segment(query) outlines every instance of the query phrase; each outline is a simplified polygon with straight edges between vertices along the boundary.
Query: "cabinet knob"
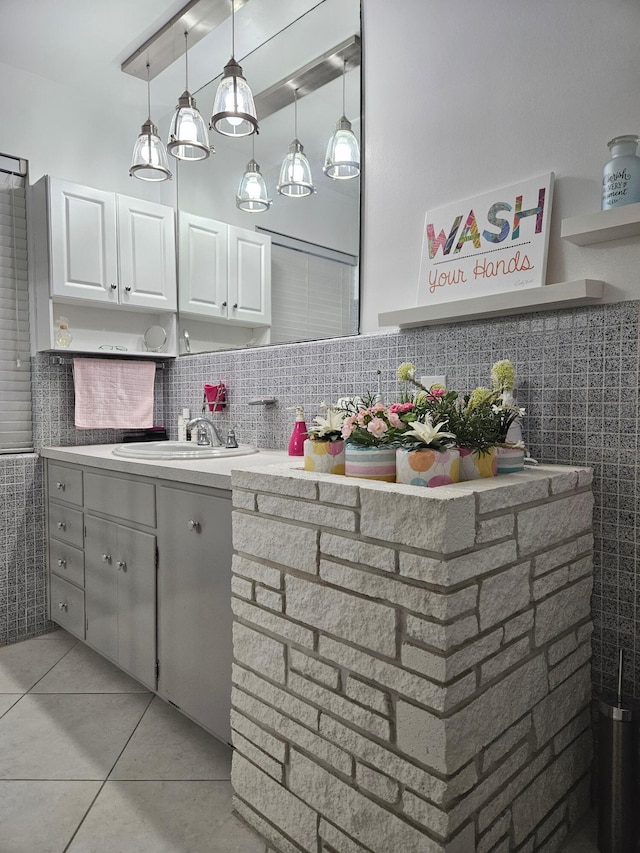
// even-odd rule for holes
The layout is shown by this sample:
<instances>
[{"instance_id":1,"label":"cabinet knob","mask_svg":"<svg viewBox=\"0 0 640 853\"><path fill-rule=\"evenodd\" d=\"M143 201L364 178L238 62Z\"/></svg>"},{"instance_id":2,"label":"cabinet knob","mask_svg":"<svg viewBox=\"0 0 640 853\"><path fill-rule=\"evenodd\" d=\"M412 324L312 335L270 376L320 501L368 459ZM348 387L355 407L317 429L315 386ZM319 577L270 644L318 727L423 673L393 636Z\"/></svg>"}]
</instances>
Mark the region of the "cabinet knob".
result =
<instances>
[{"instance_id":1,"label":"cabinet knob","mask_svg":"<svg viewBox=\"0 0 640 853\"><path fill-rule=\"evenodd\" d=\"M127 567L126 562L124 561L119 560L116 565L117 565L118 570L122 570L125 571Z\"/></svg>"},{"instance_id":2,"label":"cabinet knob","mask_svg":"<svg viewBox=\"0 0 640 853\"><path fill-rule=\"evenodd\" d=\"M66 567L67 562L66 559L58 559L57 564L60 567Z\"/></svg>"},{"instance_id":3,"label":"cabinet knob","mask_svg":"<svg viewBox=\"0 0 640 853\"><path fill-rule=\"evenodd\" d=\"M128 293L130 293L132 289L132 287L130 286L125 286L125 291Z\"/></svg>"},{"instance_id":4,"label":"cabinet knob","mask_svg":"<svg viewBox=\"0 0 640 853\"><path fill-rule=\"evenodd\" d=\"M59 602L58 606L61 611L67 611L68 609L68 604L65 600L65 602Z\"/></svg>"},{"instance_id":5,"label":"cabinet knob","mask_svg":"<svg viewBox=\"0 0 640 853\"><path fill-rule=\"evenodd\" d=\"M189 520L187 525L189 530L199 532L200 528L200 522L193 520Z\"/></svg>"},{"instance_id":6,"label":"cabinet knob","mask_svg":"<svg viewBox=\"0 0 640 853\"><path fill-rule=\"evenodd\" d=\"M57 483L56 481L56 489L63 491L65 490L65 485L67 485L63 482L58 481Z\"/></svg>"},{"instance_id":7,"label":"cabinet knob","mask_svg":"<svg viewBox=\"0 0 640 853\"><path fill-rule=\"evenodd\" d=\"M66 523L62 521L61 521L56 524L57 528L64 531L65 529L66 531Z\"/></svg>"},{"instance_id":8,"label":"cabinet knob","mask_svg":"<svg viewBox=\"0 0 640 853\"><path fill-rule=\"evenodd\" d=\"M107 554L102 554L102 561L107 563L111 563L112 559L111 555Z\"/></svg>"},{"instance_id":9,"label":"cabinet knob","mask_svg":"<svg viewBox=\"0 0 640 853\"><path fill-rule=\"evenodd\" d=\"M113 291L117 290L117 284L113 283L111 284L110 285L110 289Z\"/></svg>"},{"instance_id":10,"label":"cabinet knob","mask_svg":"<svg viewBox=\"0 0 640 853\"><path fill-rule=\"evenodd\" d=\"M227 307L227 301L223 301L222 303L222 307Z\"/></svg>"},{"instance_id":11,"label":"cabinet knob","mask_svg":"<svg viewBox=\"0 0 640 853\"><path fill-rule=\"evenodd\" d=\"M238 307L238 303L237 302L232 305L233 309L237 309Z\"/></svg>"}]
</instances>

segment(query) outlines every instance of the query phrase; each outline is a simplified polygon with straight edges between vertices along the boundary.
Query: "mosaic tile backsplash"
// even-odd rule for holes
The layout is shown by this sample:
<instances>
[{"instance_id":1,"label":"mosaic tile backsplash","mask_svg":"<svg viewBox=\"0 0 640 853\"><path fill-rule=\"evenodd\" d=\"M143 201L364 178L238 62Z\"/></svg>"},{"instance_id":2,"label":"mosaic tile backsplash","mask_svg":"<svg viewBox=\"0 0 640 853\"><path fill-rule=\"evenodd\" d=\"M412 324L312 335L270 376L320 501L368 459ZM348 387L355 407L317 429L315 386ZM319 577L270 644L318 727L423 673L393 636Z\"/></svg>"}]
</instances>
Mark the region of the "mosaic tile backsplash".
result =
<instances>
[{"instance_id":1,"label":"mosaic tile backsplash","mask_svg":"<svg viewBox=\"0 0 640 853\"><path fill-rule=\"evenodd\" d=\"M201 413L202 384L220 379L227 385L229 405L225 412L214 415L223 433L233 425L240 441L264 447L286 447L296 414L287 408L304 404L309 424L320 412L319 403L377 388L379 369L381 390L388 403L402 390L395 377L398 364L413 361L421 375L446 374L448 386L462 392L488 383L492 363L509 357L517 369L517 401L528 410L523 427L530 454L542 462L587 465L594 468L595 587L594 592L593 678L596 689L614 689L618 646L625 648L625 691L640 697L640 584L635 585L639 561L638 547L640 480L638 449L639 301L610 305L540 313L365 336L182 357L157 373L156 414L175 439L177 418L183 407L190 407L192 415ZM121 437L113 431L76 431L73 425L73 386L70 366L52 364L48 354L34 358L34 435L37 448L45 444L62 445L113 442ZM20 558L39 580L17 582L8 570L0 574L0 594L14 605L29 586L37 592L17 606L22 614L43 600L44 578L42 531L44 527L41 492L25 517L26 545L34 551ZM39 469L29 456L17 478L25 484L39 478ZM247 405L251 397L274 396L278 403L271 409ZM24 614L17 620L15 607L8 610L8 623L25 625L29 620ZM17 485L16 505L19 513L23 495L35 486ZM17 638L4 625L0 611L0 640ZM0 469L3 475L11 461L4 461Z\"/></svg>"}]
</instances>

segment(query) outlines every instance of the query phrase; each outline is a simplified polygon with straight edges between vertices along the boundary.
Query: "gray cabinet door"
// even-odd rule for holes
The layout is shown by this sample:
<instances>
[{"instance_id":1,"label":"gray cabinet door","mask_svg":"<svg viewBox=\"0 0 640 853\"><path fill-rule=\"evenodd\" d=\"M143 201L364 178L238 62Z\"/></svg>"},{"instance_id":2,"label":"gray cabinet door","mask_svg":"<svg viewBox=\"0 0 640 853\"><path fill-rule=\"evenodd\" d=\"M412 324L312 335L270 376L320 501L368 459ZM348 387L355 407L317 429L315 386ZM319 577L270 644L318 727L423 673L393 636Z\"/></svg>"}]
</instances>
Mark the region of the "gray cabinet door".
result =
<instances>
[{"instance_id":1,"label":"gray cabinet door","mask_svg":"<svg viewBox=\"0 0 640 853\"><path fill-rule=\"evenodd\" d=\"M156 540L154 535L125 527L87 514L85 518L86 524L85 557L85 604L87 625L86 640L146 685L155 688L155 612L156 575L155 568Z\"/></svg>"},{"instance_id":2,"label":"gray cabinet door","mask_svg":"<svg viewBox=\"0 0 640 853\"><path fill-rule=\"evenodd\" d=\"M157 493L159 566L158 577L158 655L160 668L158 690L160 695L178 706L188 715L226 742L230 741L231 674L232 652L231 571L231 498L159 486Z\"/></svg>"}]
</instances>

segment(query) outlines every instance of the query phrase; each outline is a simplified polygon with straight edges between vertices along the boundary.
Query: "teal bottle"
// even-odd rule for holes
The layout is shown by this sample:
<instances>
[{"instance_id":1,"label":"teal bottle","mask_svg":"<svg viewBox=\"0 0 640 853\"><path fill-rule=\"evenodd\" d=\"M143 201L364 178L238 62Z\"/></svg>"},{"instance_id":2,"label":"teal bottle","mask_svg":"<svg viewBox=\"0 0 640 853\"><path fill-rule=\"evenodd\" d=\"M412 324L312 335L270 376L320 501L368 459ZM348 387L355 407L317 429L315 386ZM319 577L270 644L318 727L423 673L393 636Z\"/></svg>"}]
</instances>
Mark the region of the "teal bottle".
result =
<instances>
[{"instance_id":1,"label":"teal bottle","mask_svg":"<svg viewBox=\"0 0 640 853\"><path fill-rule=\"evenodd\" d=\"M612 158L605 166L603 172L602 197L602 210L614 207L640 202L640 159L637 155L638 135L623 135L614 138L608 144Z\"/></svg>"}]
</instances>

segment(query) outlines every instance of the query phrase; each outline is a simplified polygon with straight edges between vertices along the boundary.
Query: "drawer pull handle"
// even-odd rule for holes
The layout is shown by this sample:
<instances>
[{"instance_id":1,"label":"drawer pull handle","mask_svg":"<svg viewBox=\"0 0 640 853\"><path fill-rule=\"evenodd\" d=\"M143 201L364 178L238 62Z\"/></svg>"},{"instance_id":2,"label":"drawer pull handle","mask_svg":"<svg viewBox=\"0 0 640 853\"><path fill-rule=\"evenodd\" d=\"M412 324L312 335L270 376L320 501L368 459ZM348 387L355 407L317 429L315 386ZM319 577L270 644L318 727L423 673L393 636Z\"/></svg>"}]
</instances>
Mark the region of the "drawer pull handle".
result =
<instances>
[{"instance_id":1,"label":"drawer pull handle","mask_svg":"<svg viewBox=\"0 0 640 853\"><path fill-rule=\"evenodd\" d=\"M232 307L233 307L234 310L238 308L238 303L236 303L238 302L234 303Z\"/></svg>"},{"instance_id":2,"label":"drawer pull handle","mask_svg":"<svg viewBox=\"0 0 640 853\"><path fill-rule=\"evenodd\" d=\"M56 524L57 528L64 531L65 529L66 531L66 522L61 521Z\"/></svg>"},{"instance_id":3,"label":"drawer pull handle","mask_svg":"<svg viewBox=\"0 0 640 853\"><path fill-rule=\"evenodd\" d=\"M189 530L199 532L200 530L200 522L193 520L189 520L187 525Z\"/></svg>"},{"instance_id":4,"label":"drawer pull handle","mask_svg":"<svg viewBox=\"0 0 640 853\"><path fill-rule=\"evenodd\" d=\"M59 602L59 609L61 610L68 611L68 604L65 600L65 602Z\"/></svg>"},{"instance_id":5,"label":"drawer pull handle","mask_svg":"<svg viewBox=\"0 0 640 853\"><path fill-rule=\"evenodd\" d=\"M127 566L125 561L118 560L120 561L117 561L117 566L118 570L122 570L125 571Z\"/></svg>"},{"instance_id":6,"label":"drawer pull handle","mask_svg":"<svg viewBox=\"0 0 640 853\"><path fill-rule=\"evenodd\" d=\"M227 301L223 301L221 305L221 307L227 307Z\"/></svg>"},{"instance_id":7,"label":"drawer pull handle","mask_svg":"<svg viewBox=\"0 0 640 853\"><path fill-rule=\"evenodd\" d=\"M125 290L128 294L129 293L132 291L132 287L127 285L126 287L125 285Z\"/></svg>"},{"instance_id":8,"label":"drawer pull handle","mask_svg":"<svg viewBox=\"0 0 640 853\"><path fill-rule=\"evenodd\" d=\"M59 481L57 482L56 483L56 489L63 491L65 490L65 483L60 481Z\"/></svg>"},{"instance_id":9,"label":"drawer pull handle","mask_svg":"<svg viewBox=\"0 0 640 853\"><path fill-rule=\"evenodd\" d=\"M117 290L117 284L113 283L111 284L110 285L110 289L113 291Z\"/></svg>"},{"instance_id":10,"label":"drawer pull handle","mask_svg":"<svg viewBox=\"0 0 640 853\"><path fill-rule=\"evenodd\" d=\"M58 559L57 563L59 567L66 567L67 561L66 559Z\"/></svg>"},{"instance_id":11,"label":"drawer pull handle","mask_svg":"<svg viewBox=\"0 0 640 853\"><path fill-rule=\"evenodd\" d=\"M111 563L112 559L111 555L107 554L102 554L102 561L107 563Z\"/></svg>"}]
</instances>

